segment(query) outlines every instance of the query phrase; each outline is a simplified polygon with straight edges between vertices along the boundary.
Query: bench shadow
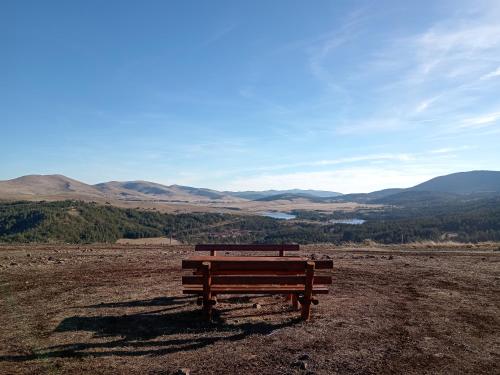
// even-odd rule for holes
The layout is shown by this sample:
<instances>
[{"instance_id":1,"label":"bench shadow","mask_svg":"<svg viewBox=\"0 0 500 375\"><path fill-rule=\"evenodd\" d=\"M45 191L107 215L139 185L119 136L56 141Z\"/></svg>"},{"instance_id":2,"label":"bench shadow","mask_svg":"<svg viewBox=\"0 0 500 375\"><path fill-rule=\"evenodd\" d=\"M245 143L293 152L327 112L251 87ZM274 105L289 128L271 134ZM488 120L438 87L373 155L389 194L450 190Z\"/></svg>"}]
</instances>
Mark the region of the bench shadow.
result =
<instances>
[{"instance_id":1,"label":"bench shadow","mask_svg":"<svg viewBox=\"0 0 500 375\"><path fill-rule=\"evenodd\" d=\"M167 306L167 308L131 314L123 314L91 316L74 316L63 319L55 329L56 333L67 332L72 333L93 332L93 338L87 342L77 342L47 347L30 354L0 356L0 361L9 361L20 362L39 359L75 357L75 358L90 357L159 355L196 350L220 341L232 342L241 340L250 335L267 335L278 329L284 328L298 323L299 319L288 319L284 321L273 323L262 321L255 322L229 323L221 318L221 313L226 310L214 311L214 318L212 322L205 322L202 317L201 309L196 305L195 301L189 301L189 297L168 297L147 300L120 302L87 306L86 308L152 306ZM115 338L104 342L103 338Z\"/></svg>"},{"instance_id":2,"label":"bench shadow","mask_svg":"<svg viewBox=\"0 0 500 375\"><path fill-rule=\"evenodd\" d=\"M137 307L160 306L168 306L181 305L193 300L195 298L192 296L181 296L177 297L159 297L151 299L119 302L103 303L96 304L92 305L84 306L84 308L108 308L131 307Z\"/></svg>"}]
</instances>

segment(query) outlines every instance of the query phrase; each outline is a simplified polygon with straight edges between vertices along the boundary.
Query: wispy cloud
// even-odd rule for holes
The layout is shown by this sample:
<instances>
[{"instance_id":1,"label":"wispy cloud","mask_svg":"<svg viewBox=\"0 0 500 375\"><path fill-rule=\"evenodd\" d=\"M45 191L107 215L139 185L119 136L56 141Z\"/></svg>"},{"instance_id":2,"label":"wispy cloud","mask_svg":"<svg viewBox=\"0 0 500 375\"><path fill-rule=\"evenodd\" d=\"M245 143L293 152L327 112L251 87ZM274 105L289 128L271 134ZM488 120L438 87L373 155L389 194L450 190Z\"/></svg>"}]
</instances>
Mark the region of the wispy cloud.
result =
<instances>
[{"instance_id":1,"label":"wispy cloud","mask_svg":"<svg viewBox=\"0 0 500 375\"><path fill-rule=\"evenodd\" d=\"M459 151L468 150L474 147L472 147L468 145L463 145L465 146L455 147L447 147L436 149L430 151L430 154L448 154Z\"/></svg>"},{"instance_id":2,"label":"wispy cloud","mask_svg":"<svg viewBox=\"0 0 500 375\"><path fill-rule=\"evenodd\" d=\"M471 23L463 24L464 20L454 20L434 27L415 38L413 43L416 48L416 52L419 63L416 72L417 78L423 79L432 73L438 72L452 78L467 75L484 69L491 64L490 58L495 58L500 42L500 25L495 24ZM466 60L468 64L463 64Z\"/></svg>"},{"instance_id":3,"label":"wispy cloud","mask_svg":"<svg viewBox=\"0 0 500 375\"><path fill-rule=\"evenodd\" d=\"M500 67L498 67L498 68L490 72L483 75L480 79L483 80L489 79L497 77L500 77Z\"/></svg>"},{"instance_id":4,"label":"wispy cloud","mask_svg":"<svg viewBox=\"0 0 500 375\"><path fill-rule=\"evenodd\" d=\"M335 50L357 37L361 27L366 20L371 16L368 8L361 8L351 12L341 26L329 32L322 38L307 46L307 50L309 57L309 68L311 73L330 90L346 95L346 91L339 83L340 80L332 69L328 67L327 60Z\"/></svg>"},{"instance_id":5,"label":"wispy cloud","mask_svg":"<svg viewBox=\"0 0 500 375\"><path fill-rule=\"evenodd\" d=\"M500 112L495 112L493 113L489 113L465 119L459 128L464 129L474 129L487 127L495 124L499 122L500 118Z\"/></svg>"},{"instance_id":6,"label":"wispy cloud","mask_svg":"<svg viewBox=\"0 0 500 375\"><path fill-rule=\"evenodd\" d=\"M310 161L293 163L272 165L264 166L253 169L253 171L267 171L295 168L314 167L322 167L361 162L380 161L405 161L414 160L416 156L412 154L402 153L404 154L390 153L386 153L384 154L375 154L351 157L346 157L334 159L329 159Z\"/></svg>"},{"instance_id":7,"label":"wispy cloud","mask_svg":"<svg viewBox=\"0 0 500 375\"><path fill-rule=\"evenodd\" d=\"M344 193L353 192L368 192L389 187L409 187L429 179L447 170L440 167L433 167L429 166L421 167L415 166L409 169L406 165L404 168L374 166L368 167L343 168L331 171L298 172L283 174L265 174L252 177L242 178L235 179L230 185L228 189L235 190L260 190L267 189L278 186L282 188L294 188L298 186L307 189L327 189Z\"/></svg>"},{"instance_id":8,"label":"wispy cloud","mask_svg":"<svg viewBox=\"0 0 500 375\"><path fill-rule=\"evenodd\" d=\"M230 24L226 26L224 26L220 28L213 33L204 41L203 45L206 46L210 45L219 41L225 37L234 30L237 26L235 23L234 24Z\"/></svg>"},{"instance_id":9,"label":"wispy cloud","mask_svg":"<svg viewBox=\"0 0 500 375\"><path fill-rule=\"evenodd\" d=\"M497 20L500 14L497 8L493 9L476 7L473 18L462 13L437 22L426 29L411 35L395 38L387 38L386 43L369 58L359 80L381 81L381 85L373 87L373 96L361 96L362 103L358 106L372 105L372 110L361 116L348 116L346 121L336 125L338 134L355 134L362 135L379 132L406 132L410 129L422 128L427 134L438 133L447 128L453 128L465 131L497 122L496 113L492 108L500 106L500 99L492 103L500 87L491 81L500 75L500 25ZM476 118L470 114L482 107L486 112L488 103L493 113ZM436 125L429 129L427 123Z\"/></svg>"},{"instance_id":10,"label":"wispy cloud","mask_svg":"<svg viewBox=\"0 0 500 375\"><path fill-rule=\"evenodd\" d=\"M419 102L415 110L416 113L419 114L427 110L432 104L438 100L440 96L436 96L426 99L423 100Z\"/></svg>"}]
</instances>

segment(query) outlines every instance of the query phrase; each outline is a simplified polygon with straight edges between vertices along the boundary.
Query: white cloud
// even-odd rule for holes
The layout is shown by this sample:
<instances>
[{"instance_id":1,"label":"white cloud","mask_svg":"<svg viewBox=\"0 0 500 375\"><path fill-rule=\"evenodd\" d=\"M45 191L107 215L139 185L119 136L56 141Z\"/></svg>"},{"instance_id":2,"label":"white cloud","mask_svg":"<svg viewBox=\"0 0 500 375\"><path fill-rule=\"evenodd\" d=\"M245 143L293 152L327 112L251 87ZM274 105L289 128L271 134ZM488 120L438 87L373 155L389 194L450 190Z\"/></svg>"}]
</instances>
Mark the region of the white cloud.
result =
<instances>
[{"instance_id":1,"label":"white cloud","mask_svg":"<svg viewBox=\"0 0 500 375\"><path fill-rule=\"evenodd\" d=\"M458 147L446 147L432 150L428 153L433 154L447 154L459 151L463 151L466 150L473 148L471 146L465 145L464 146Z\"/></svg>"},{"instance_id":2,"label":"white cloud","mask_svg":"<svg viewBox=\"0 0 500 375\"><path fill-rule=\"evenodd\" d=\"M500 67L496 68L498 69L492 71L488 73L483 75L483 76L479 79L484 80L492 78L499 77L500 75Z\"/></svg>"},{"instance_id":3,"label":"white cloud","mask_svg":"<svg viewBox=\"0 0 500 375\"><path fill-rule=\"evenodd\" d=\"M463 76L483 69L492 64L486 59L496 55L500 46L500 24L484 24L480 22L476 24L465 24L460 20L455 20L432 28L423 34L416 37L414 43L419 64L417 72L422 79L431 73L444 73L449 77Z\"/></svg>"},{"instance_id":4,"label":"white cloud","mask_svg":"<svg viewBox=\"0 0 500 375\"><path fill-rule=\"evenodd\" d=\"M368 192L382 189L390 187L410 187L436 176L444 171L433 167L393 168L385 168L377 166L370 167L348 168L331 171L299 172L284 174L266 174L244 178L239 178L230 183L229 190L262 190L274 188L287 189L298 188L328 190L337 191L345 193L360 192Z\"/></svg>"},{"instance_id":5,"label":"white cloud","mask_svg":"<svg viewBox=\"0 0 500 375\"><path fill-rule=\"evenodd\" d=\"M320 167L344 164L360 162L385 161L406 161L415 160L416 155L405 153L388 153L384 154L376 154L351 157L346 157L334 159L327 159L303 162L262 166L253 170L255 171L267 171L293 168L308 167Z\"/></svg>"},{"instance_id":6,"label":"white cloud","mask_svg":"<svg viewBox=\"0 0 500 375\"><path fill-rule=\"evenodd\" d=\"M490 126L496 124L500 119L500 112L494 112L492 113L484 114L473 117L467 118L463 122L459 127L463 129L465 128L472 129L482 128Z\"/></svg>"},{"instance_id":7,"label":"white cloud","mask_svg":"<svg viewBox=\"0 0 500 375\"><path fill-rule=\"evenodd\" d=\"M418 104L415 110L416 113L421 113L427 110L431 104L433 104L439 97L440 96L436 96L431 98L423 100Z\"/></svg>"}]
</instances>

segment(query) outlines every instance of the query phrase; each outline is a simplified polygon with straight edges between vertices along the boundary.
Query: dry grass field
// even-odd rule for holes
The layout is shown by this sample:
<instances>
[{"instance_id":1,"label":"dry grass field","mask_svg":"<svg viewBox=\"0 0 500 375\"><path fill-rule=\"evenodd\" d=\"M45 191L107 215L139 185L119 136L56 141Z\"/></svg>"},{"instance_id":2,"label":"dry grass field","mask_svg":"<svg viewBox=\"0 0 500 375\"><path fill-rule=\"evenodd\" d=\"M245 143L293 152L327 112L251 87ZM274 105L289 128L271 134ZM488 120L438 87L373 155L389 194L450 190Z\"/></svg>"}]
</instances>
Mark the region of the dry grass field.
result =
<instances>
[{"instance_id":1,"label":"dry grass field","mask_svg":"<svg viewBox=\"0 0 500 375\"><path fill-rule=\"evenodd\" d=\"M72 246L41 245L37 246L0 246L0 374L169 374L188 367L192 374L445 374L500 374L500 250L495 244L471 248L458 246L442 247L431 245L399 247L341 248L330 246L304 246L302 252L315 257L330 257L335 261L330 295L320 296L320 304L313 307L313 319L306 323L296 320L299 314L291 310L282 297L222 298L214 323L202 322L195 299L181 295L180 261L194 250L189 246L117 244L113 245ZM263 308L253 308L254 303L259 303Z\"/></svg>"}]
</instances>

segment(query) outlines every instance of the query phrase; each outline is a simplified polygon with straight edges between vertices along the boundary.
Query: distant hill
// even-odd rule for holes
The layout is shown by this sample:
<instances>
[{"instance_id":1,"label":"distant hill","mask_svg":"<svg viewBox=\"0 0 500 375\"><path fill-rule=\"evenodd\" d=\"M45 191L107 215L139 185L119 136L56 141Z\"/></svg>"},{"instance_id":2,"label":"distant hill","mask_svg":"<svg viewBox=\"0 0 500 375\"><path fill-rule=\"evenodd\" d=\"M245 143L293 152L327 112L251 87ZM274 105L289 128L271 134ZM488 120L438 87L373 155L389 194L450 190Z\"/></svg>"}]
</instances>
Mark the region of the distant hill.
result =
<instances>
[{"instance_id":1,"label":"distant hill","mask_svg":"<svg viewBox=\"0 0 500 375\"><path fill-rule=\"evenodd\" d=\"M438 202L463 201L485 197L489 195L500 194L500 172L496 171L472 171L466 172L455 173L443 176L437 177L407 189L388 189L362 194L346 194L338 197L334 200L345 202L350 201L360 203L365 203L395 205L415 205L430 204Z\"/></svg>"},{"instance_id":2,"label":"distant hill","mask_svg":"<svg viewBox=\"0 0 500 375\"><path fill-rule=\"evenodd\" d=\"M290 201L300 199L305 199L311 202L320 203L324 202L329 198L325 198L314 196L309 194L291 193L280 193L282 194L278 194L267 196L262 197L254 200L263 202L265 201L288 200Z\"/></svg>"},{"instance_id":3,"label":"distant hill","mask_svg":"<svg viewBox=\"0 0 500 375\"><path fill-rule=\"evenodd\" d=\"M103 194L93 186L75 180L62 175L29 175L5 181L0 181L0 199L15 199L42 200L57 195L64 199L72 198L73 199L89 199L104 198Z\"/></svg>"},{"instance_id":4,"label":"distant hill","mask_svg":"<svg viewBox=\"0 0 500 375\"><path fill-rule=\"evenodd\" d=\"M369 193L360 193L346 194L339 196L335 198L336 201L349 202L365 203L369 202L373 200L383 198L403 191L406 189L396 188L387 189L376 191Z\"/></svg>"},{"instance_id":5,"label":"distant hill","mask_svg":"<svg viewBox=\"0 0 500 375\"><path fill-rule=\"evenodd\" d=\"M271 197L286 194L304 195L310 197L317 197L322 198L342 196L342 193L330 191L316 190L290 189L288 190L276 190L254 191L225 191L226 194L246 199L253 200L259 200L263 198Z\"/></svg>"},{"instance_id":6,"label":"distant hill","mask_svg":"<svg viewBox=\"0 0 500 375\"><path fill-rule=\"evenodd\" d=\"M234 192L230 191L218 191L209 189L178 185L166 185L145 181L112 181L91 185L60 175L29 175L6 181L0 181L0 199L9 200L57 200L72 199L115 203L120 202L149 202L153 204L157 202L199 204L227 202L240 202L251 200L264 202L282 200L305 200L315 203L344 202L371 203L396 205L413 204L417 202L446 200L455 199L454 195L469 195L500 194L500 171L472 171L458 173L437 177L407 189L392 188L368 193L346 194L330 191L293 189L285 190L247 191Z\"/></svg>"},{"instance_id":7,"label":"distant hill","mask_svg":"<svg viewBox=\"0 0 500 375\"><path fill-rule=\"evenodd\" d=\"M204 188L198 188L186 186L176 185L172 185L171 188L180 190L188 194L200 197L206 199L226 199L232 195L226 194L218 191Z\"/></svg>"},{"instance_id":8,"label":"distant hill","mask_svg":"<svg viewBox=\"0 0 500 375\"><path fill-rule=\"evenodd\" d=\"M161 184L145 181L127 181L123 182L115 181L89 185L62 175L29 175L10 180L0 181L0 199L9 200L60 200L71 199L89 201L111 202L122 201L146 201L187 202L185 203L222 200L230 202L237 201L241 199L213 190L176 185L166 186Z\"/></svg>"},{"instance_id":9,"label":"distant hill","mask_svg":"<svg viewBox=\"0 0 500 375\"><path fill-rule=\"evenodd\" d=\"M96 184L95 187L108 196L117 198L132 200L153 200L180 201L190 202L212 200L235 200L230 196L213 190L176 185L172 185L168 186L156 183L145 181L131 181L121 182L113 181L104 183Z\"/></svg>"},{"instance_id":10,"label":"distant hill","mask_svg":"<svg viewBox=\"0 0 500 375\"><path fill-rule=\"evenodd\" d=\"M431 191L452 193L461 194L484 193L500 192L500 171L471 171L469 172L465 172L455 173L443 176L437 177L408 189L411 191Z\"/></svg>"},{"instance_id":11,"label":"distant hill","mask_svg":"<svg viewBox=\"0 0 500 375\"><path fill-rule=\"evenodd\" d=\"M403 191L393 194L371 200L370 203L379 204L390 205L405 206L418 204L419 205L430 205L440 203L447 203L461 200L461 196L457 194L445 192L427 191L423 191L403 190Z\"/></svg>"}]
</instances>

